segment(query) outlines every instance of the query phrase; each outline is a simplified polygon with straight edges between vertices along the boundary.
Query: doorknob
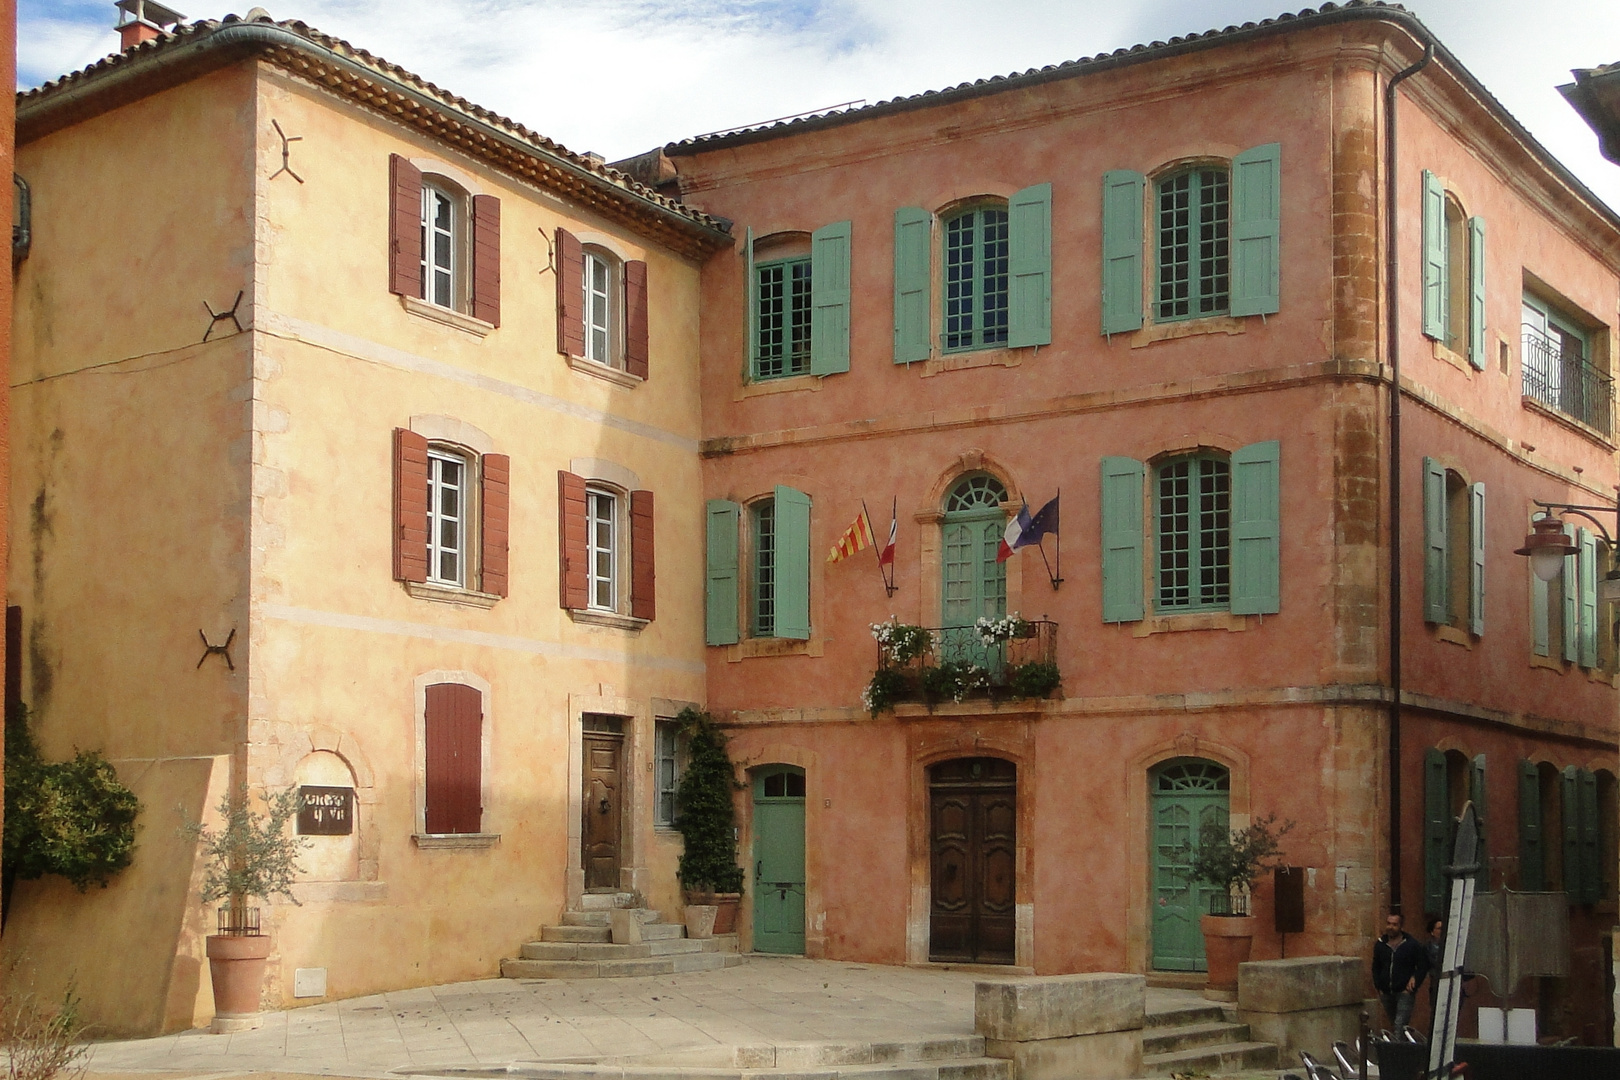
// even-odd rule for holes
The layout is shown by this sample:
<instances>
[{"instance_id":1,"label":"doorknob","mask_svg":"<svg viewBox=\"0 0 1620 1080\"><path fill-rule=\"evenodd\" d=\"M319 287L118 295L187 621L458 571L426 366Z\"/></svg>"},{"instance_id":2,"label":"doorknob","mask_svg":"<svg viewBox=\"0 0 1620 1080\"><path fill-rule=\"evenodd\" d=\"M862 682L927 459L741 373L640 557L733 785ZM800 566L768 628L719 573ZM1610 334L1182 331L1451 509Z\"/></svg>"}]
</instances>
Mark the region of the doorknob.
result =
<instances>
[{"instance_id":1,"label":"doorknob","mask_svg":"<svg viewBox=\"0 0 1620 1080\"><path fill-rule=\"evenodd\" d=\"M601 798L599 805L599 812L605 814L610 811L610 800L605 796Z\"/></svg>"}]
</instances>

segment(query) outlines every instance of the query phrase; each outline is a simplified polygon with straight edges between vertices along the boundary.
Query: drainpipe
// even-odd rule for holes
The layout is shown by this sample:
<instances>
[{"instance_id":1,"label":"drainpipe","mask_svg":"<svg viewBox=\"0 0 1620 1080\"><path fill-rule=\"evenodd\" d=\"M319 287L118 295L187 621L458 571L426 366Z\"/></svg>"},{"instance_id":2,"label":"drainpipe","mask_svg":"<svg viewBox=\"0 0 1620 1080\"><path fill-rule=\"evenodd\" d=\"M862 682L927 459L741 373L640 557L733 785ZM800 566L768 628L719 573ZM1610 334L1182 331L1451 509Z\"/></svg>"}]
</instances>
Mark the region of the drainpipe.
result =
<instances>
[{"instance_id":1,"label":"drainpipe","mask_svg":"<svg viewBox=\"0 0 1620 1080\"><path fill-rule=\"evenodd\" d=\"M1400 343L1397 213L1398 180L1396 165L1396 90L1402 82L1425 68L1434 58L1435 47L1432 40L1426 43L1422 59L1392 77L1385 89L1386 230L1387 349L1391 374L1390 411L1390 485L1389 662L1391 697L1389 704L1389 831L1390 909L1401 912L1401 731L1402 665L1401 422Z\"/></svg>"}]
</instances>

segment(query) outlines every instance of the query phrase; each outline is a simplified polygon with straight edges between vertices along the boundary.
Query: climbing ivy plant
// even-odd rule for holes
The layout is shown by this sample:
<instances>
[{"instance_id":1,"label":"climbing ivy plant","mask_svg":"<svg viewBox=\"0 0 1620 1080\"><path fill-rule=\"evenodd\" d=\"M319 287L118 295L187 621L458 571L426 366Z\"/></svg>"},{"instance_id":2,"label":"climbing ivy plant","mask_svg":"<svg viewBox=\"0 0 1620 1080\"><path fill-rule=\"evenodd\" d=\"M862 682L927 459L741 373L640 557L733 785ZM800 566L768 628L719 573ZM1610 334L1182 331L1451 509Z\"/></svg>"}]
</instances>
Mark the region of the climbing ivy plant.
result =
<instances>
[{"instance_id":1,"label":"climbing ivy plant","mask_svg":"<svg viewBox=\"0 0 1620 1080\"><path fill-rule=\"evenodd\" d=\"M742 789L727 751L728 740L707 713L688 706L677 717L679 728L687 742L688 760L676 793L677 813L673 826L683 835L684 847L677 872L685 889L692 891L741 892L744 871L738 866L733 792Z\"/></svg>"}]
</instances>

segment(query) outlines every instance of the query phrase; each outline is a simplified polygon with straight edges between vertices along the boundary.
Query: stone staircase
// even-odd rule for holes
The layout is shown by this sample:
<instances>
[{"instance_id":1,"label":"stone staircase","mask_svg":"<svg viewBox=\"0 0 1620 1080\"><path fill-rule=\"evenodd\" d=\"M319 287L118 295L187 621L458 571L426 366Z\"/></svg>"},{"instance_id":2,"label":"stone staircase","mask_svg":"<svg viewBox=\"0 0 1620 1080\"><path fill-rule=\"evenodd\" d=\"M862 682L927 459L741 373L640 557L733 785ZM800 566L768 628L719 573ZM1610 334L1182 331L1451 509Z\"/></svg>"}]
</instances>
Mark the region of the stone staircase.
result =
<instances>
[{"instance_id":1,"label":"stone staircase","mask_svg":"<svg viewBox=\"0 0 1620 1080\"><path fill-rule=\"evenodd\" d=\"M564 912L561 925L541 927L539 940L523 943L519 957L502 960L501 977L519 979L548 979L646 976L719 969L743 963L736 934L718 935L710 939L687 939L684 925L660 922L658 912L642 907L632 893L589 893L582 896L580 909Z\"/></svg>"},{"instance_id":2,"label":"stone staircase","mask_svg":"<svg viewBox=\"0 0 1620 1080\"><path fill-rule=\"evenodd\" d=\"M1156 1007L1147 1013L1143 1033L1143 1072L1145 1077L1166 1077L1178 1074L1213 1075L1278 1069L1278 1053L1276 1045L1251 1041L1249 1025L1230 1022L1219 1003L1190 1001Z\"/></svg>"}]
</instances>

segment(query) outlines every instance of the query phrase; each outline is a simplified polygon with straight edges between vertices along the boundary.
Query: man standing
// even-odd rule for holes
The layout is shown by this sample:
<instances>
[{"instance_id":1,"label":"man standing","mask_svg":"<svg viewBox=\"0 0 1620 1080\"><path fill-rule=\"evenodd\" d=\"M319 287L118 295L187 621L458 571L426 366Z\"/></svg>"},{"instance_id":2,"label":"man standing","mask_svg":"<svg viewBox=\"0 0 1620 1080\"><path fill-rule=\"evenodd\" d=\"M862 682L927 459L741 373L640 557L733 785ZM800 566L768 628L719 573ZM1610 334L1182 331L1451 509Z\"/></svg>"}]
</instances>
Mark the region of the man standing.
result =
<instances>
[{"instance_id":1,"label":"man standing","mask_svg":"<svg viewBox=\"0 0 1620 1080\"><path fill-rule=\"evenodd\" d=\"M1424 946L1404 933L1402 916L1396 912L1386 916L1384 932L1375 944L1373 952L1373 979L1392 1031L1398 1034L1408 1025L1413 1011L1416 993L1428 972L1429 966L1427 951Z\"/></svg>"}]
</instances>

